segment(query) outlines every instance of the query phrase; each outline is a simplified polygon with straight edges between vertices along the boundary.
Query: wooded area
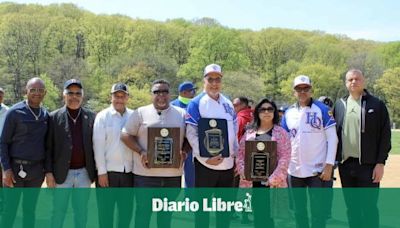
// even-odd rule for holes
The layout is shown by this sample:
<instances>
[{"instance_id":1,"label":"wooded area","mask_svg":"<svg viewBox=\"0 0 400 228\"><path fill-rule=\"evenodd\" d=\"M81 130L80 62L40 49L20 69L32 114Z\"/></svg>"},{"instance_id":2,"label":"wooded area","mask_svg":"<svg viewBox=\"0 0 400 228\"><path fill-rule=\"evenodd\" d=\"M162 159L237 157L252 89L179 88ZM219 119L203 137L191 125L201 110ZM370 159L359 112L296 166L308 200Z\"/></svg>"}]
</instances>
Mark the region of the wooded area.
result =
<instances>
[{"instance_id":1,"label":"wooded area","mask_svg":"<svg viewBox=\"0 0 400 228\"><path fill-rule=\"evenodd\" d=\"M349 68L360 68L368 79L368 89L387 103L392 120L400 124L400 106L395 104L400 102L400 42L383 43L366 40L353 40L343 35L333 35L318 31L307 31L273 28L268 28L258 31L233 29L225 27L212 18L203 18L190 21L182 19L173 19L163 22L148 20L134 19L121 15L97 15L79 8L72 4L55 4L47 6L6 3L0 3L0 84L6 91L5 104L12 104L22 99L24 94L24 86L28 78L38 76L45 79L48 92L44 104L50 111L62 106L61 94L63 82L71 78L81 79L84 85L86 105L96 111L108 106L110 86L119 80L129 85L131 94L130 107L135 108L150 102L149 84L156 78L165 78L173 84L173 95L177 95L177 85L184 80L192 80L201 88L203 67L210 63L220 64L225 72L223 92L232 98L243 94L255 100L265 96L272 98L280 104L289 104L293 102L292 79L299 74L309 75L314 83L314 97L326 95L335 99L345 94L344 75Z\"/></svg>"}]
</instances>

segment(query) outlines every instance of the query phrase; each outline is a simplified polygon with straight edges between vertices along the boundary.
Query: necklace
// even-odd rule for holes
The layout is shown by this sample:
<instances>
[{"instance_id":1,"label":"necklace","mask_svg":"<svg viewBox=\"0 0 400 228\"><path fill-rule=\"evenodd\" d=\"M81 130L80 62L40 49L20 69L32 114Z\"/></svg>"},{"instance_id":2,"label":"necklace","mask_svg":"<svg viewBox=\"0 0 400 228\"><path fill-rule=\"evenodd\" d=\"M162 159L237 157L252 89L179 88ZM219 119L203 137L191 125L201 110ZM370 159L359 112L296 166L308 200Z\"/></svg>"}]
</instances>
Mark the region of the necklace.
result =
<instances>
[{"instance_id":1,"label":"necklace","mask_svg":"<svg viewBox=\"0 0 400 228\"><path fill-rule=\"evenodd\" d=\"M39 113L37 116L30 107L27 101L26 104L26 105L28 109L29 109L31 113L35 118L36 121L39 120L39 119L41 115L41 109L39 106Z\"/></svg>"},{"instance_id":2,"label":"necklace","mask_svg":"<svg viewBox=\"0 0 400 228\"><path fill-rule=\"evenodd\" d=\"M79 117L81 113L81 108L80 108L78 113L76 117L77 118L73 118L70 114L68 110L67 109L67 114L69 118L73 121L74 125L76 124L77 120Z\"/></svg>"}]
</instances>

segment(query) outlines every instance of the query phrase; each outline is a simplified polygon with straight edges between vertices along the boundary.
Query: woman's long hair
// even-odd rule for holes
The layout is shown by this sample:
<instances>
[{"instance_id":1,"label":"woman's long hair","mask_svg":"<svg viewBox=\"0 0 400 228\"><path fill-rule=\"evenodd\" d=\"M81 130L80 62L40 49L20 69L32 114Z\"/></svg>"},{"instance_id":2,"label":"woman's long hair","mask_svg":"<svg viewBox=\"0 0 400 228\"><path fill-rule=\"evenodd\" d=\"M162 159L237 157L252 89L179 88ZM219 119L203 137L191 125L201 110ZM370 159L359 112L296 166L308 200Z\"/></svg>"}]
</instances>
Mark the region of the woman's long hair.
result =
<instances>
[{"instance_id":1,"label":"woman's long hair","mask_svg":"<svg viewBox=\"0 0 400 228\"><path fill-rule=\"evenodd\" d=\"M266 98L261 99L256 105L254 109L253 116L254 119L252 124L250 125L250 129L252 129L256 130L260 127L261 123L261 118L260 120L259 115L260 111L259 110L264 103L269 103L274 109L274 113L273 111L274 116L272 121L274 125L275 124L279 124L279 115L277 107L274 101L270 100Z\"/></svg>"}]
</instances>

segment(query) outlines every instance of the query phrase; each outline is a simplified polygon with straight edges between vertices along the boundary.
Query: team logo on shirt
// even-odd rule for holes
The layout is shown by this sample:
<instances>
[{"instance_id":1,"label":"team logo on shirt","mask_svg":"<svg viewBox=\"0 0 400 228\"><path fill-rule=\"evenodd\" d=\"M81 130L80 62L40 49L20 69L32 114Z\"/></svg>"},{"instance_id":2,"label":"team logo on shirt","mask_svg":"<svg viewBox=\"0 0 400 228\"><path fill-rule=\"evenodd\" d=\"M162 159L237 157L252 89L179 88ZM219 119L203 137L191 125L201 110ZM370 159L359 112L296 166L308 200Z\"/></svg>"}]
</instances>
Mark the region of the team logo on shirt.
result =
<instances>
[{"instance_id":1,"label":"team logo on shirt","mask_svg":"<svg viewBox=\"0 0 400 228\"><path fill-rule=\"evenodd\" d=\"M306 124L309 124L311 127L319 129L321 128L322 121L321 120L317 115L317 112L308 112L306 113L307 115Z\"/></svg>"}]
</instances>

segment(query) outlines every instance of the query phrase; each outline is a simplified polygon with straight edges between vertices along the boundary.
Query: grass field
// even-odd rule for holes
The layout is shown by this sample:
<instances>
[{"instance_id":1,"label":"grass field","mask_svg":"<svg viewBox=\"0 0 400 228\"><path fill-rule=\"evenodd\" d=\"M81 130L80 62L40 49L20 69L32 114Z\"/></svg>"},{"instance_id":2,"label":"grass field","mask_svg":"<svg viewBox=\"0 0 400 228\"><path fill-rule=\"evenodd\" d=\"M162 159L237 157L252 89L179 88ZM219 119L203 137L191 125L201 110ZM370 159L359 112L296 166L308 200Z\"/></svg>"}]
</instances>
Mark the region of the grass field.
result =
<instances>
[{"instance_id":1,"label":"grass field","mask_svg":"<svg viewBox=\"0 0 400 228\"><path fill-rule=\"evenodd\" d=\"M400 154L400 131L396 130L397 131L392 131L392 140L391 138L392 149L390 153L395 154Z\"/></svg>"}]
</instances>

